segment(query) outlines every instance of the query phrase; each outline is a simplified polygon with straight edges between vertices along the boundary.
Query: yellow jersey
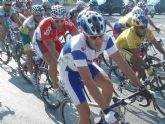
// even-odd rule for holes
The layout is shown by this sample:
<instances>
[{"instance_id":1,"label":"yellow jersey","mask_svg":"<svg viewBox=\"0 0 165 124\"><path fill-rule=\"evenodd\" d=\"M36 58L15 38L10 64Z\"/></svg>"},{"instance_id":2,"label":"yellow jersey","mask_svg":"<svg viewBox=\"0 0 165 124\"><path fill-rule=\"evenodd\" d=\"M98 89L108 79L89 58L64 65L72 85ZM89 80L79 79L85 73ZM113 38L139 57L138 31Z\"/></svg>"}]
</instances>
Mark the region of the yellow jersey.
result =
<instances>
[{"instance_id":1,"label":"yellow jersey","mask_svg":"<svg viewBox=\"0 0 165 124\"><path fill-rule=\"evenodd\" d=\"M128 49L137 48L137 46L141 44L142 40L137 34L136 35L135 29L136 28L133 27L129 28L123 31L116 40L115 42L116 46L120 49ZM146 35L145 36L149 41L153 40L154 36L152 32L147 27L146 31Z\"/></svg>"}]
</instances>

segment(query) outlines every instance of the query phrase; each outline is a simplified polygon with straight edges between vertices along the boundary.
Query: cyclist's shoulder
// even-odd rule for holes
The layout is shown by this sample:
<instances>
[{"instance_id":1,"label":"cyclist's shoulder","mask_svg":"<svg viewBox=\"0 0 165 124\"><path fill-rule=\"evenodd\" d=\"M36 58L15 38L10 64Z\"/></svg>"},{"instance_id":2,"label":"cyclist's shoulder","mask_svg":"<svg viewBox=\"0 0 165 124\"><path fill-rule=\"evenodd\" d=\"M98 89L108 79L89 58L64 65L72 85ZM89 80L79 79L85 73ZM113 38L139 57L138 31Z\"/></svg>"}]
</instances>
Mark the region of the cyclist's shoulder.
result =
<instances>
[{"instance_id":1,"label":"cyclist's shoulder","mask_svg":"<svg viewBox=\"0 0 165 124\"><path fill-rule=\"evenodd\" d=\"M132 27L131 27L127 29L122 32L117 39L117 41L122 39L122 40L126 39L124 40L132 40L132 38L135 38L136 40L135 29Z\"/></svg>"},{"instance_id":2,"label":"cyclist's shoulder","mask_svg":"<svg viewBox=\"0 0 165 124\"><path fill-rule=\"evenodd\" d=\"M41 21L38 26L39 28L43 28L51 25L51 23L52 17L47 17L42 20Z\"/></svg>"}]
</instances>

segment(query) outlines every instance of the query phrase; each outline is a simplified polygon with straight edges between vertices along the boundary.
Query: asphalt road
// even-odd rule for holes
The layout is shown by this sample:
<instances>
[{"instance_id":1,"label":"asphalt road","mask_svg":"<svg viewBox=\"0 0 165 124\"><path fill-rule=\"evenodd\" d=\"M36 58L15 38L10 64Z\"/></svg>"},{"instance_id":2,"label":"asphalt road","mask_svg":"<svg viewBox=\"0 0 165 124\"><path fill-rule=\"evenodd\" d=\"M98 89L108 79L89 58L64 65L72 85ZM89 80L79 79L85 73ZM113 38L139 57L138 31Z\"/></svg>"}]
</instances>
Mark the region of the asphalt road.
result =
<instances>
[{"instance_id":1,"label":"asphalt road","mask_svg":"<svg viewBox=\"0 0 165 124\"><path fill-rule=\"evenodd\" d=\"M53 110L47 107L43 102L39 96L39 94L36 88L32 85L28 83L19 75L17 69L15 61L11 61L8 65L4 65L0 62L0 100L2 103L2 107L0 107L0 124L62 124L62 122L59 109ZM138 106L138 103L134 104L132 105L134 106L129 106L129 109L126 115L126 120L130 122L132 124L165 124L165 117L162 116L158 113L154 111L153 106L147 107L148 108L143 108ZM165 42L165 22L164 24L165 15L156 15L153 19L157 26L161 27L161 32L162 33L158 34L154 31L154 33L157 39L162 38ZM118 15L114 15L110 17L109 16L105 16L113 23L121 17ZM162 105L165 111L165 105L163 102ZM157 56L161 58L163 57L159 54Z\"/></svg>"}]
</instances>

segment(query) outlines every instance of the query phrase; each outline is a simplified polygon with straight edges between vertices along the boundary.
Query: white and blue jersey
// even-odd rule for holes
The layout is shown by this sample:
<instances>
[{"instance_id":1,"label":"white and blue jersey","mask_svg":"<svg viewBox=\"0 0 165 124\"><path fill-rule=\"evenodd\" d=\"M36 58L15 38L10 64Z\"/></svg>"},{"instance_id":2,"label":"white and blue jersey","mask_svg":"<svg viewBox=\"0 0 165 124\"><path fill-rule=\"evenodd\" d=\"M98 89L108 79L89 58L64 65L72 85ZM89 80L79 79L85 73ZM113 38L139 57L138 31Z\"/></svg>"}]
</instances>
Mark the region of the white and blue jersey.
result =
<instances>
[{"instance_id":1,"label":"white and blue jersey","mask_svg":"<svg viewBox=\"0 0 165 124\"><path fill-rule=\"evenodd\" d=\"M58 65L59 77L61 81L62 85L68 94L75 105L77 105L85 101L86 101L85 95L84 94L82 90L81 81L80 75L79 74L77 70L78 67L86 67L88 66L90 71L93 78L101 71L103 71L102 69L95 64L94 63L94 62L103 51L106 51L109 56L118 51L117 47L114 44L110 36L106 35L104 35L104 40L101 49L98 51L95 50L91 48L83 34L82 33L80 34L75 36L71 38L71 40L66 43L63 48L60 54L58 61Z\"/></svg>"}]
</instances>

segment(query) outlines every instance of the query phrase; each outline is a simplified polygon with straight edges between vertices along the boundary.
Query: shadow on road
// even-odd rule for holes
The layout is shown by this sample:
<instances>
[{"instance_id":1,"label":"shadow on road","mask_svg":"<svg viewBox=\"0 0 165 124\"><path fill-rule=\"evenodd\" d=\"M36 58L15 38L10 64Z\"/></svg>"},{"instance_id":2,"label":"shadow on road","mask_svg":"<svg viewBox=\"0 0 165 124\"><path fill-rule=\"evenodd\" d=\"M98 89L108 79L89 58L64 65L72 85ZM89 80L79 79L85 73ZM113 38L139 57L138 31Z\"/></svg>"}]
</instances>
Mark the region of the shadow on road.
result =
<instances>
[{"instance_id":1,"label":"shadow on road","mask_svg":"<svg viewBox=\"0 0 165 124\"><path fill-rule=\"evenodd\" d=\"M144 120L142 121L147 122L151 124L155 124L159 122L159 124L164 124L165 120L165 117L164 119L159 116L161 115L158 115L158 111L150 110L149 110L146 112L139 108L135 106L133 106L129 108L128 111L141 120Z\"/></svg>"},{"instance_id":2,"label":"shadow on road","mask_svg":"<svg viewBox=\"0 0 165 124\"><path fill-rule=\"evenodd\" d=\"M6 106L2 107L0 109L0 120L4 119L2 118L8 115L14 115L16 113L14 111L10 110L10 108Z\"/></svg>"}]
</instances>

